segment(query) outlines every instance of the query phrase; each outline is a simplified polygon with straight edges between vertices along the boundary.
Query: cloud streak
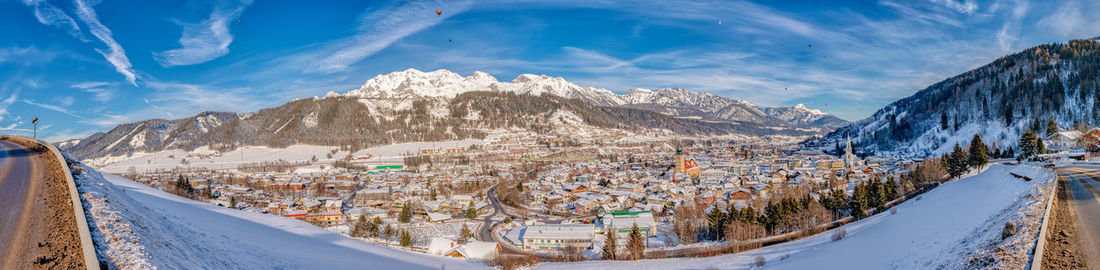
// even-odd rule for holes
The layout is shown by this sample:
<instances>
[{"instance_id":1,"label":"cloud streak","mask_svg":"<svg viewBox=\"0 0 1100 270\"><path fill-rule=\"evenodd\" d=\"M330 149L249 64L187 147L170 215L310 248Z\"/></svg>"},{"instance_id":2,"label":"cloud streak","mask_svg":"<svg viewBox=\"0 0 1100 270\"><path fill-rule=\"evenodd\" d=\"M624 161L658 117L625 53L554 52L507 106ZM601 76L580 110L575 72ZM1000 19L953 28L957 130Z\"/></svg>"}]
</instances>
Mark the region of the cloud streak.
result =
<instances>
[{"instance_id":1,"label":"cloud streak","mask_svg":"<svg viewBox=\"0 0 1100 270\"><path fill-rule=\"evenodd\" d=\"M236 7L228 10L216 7L208 18L197 24L183 24L183 33L179 40L181 48L154 53L155 60L161 65L165 67L182 66L200 64L216 59L229 53L229 47L234 38L229 31L229 23L241 15L247 6L251 4L251 0L244 0Z\"/></svg>"},{"instance_id":2,"label":"cloud streak","mask_svg":"<svg viewBox=\"0 0 1100 270\"><path fill-rule=\"evenodd\" d=\"M42 24L55 27L59 29L64 30L74 37L82 41L87 42L87 39L82 32L76 21L62 10L44 0L24 0L23 3L33 9L36 19Z\"/></svg>"},{"instance_id":3,"label":"cloud streak","mask_svg":"<svg viewBox=\"0 0 1100 270\"><path fill-rule=\"evenodd\" d=\"M119 73L125 76L130 83L136 86L136 81L137 77L132 69L132 65L126 55L125 51L119 43L114 40L111 30L100 22L94 9L88 3L83 0L74 0L75 8L75 12L78 18L88 27L88 31L105 45L108 49L95 48L96 52L100 53L115 69Z\"/></svg>"},{"instance_id":4,"label":"cloud streak","mask_svg":"<svg viewBox=\"0 0 1100 270\"><path fill-rule=\"evenodd\" d=\"M358 62L388 47L392 44L408 36L435 25L450 17L461 13L469 8L470 2L436 2L413 2L379 8L366 13L360 17L361 25L358 34L350 39L339 42L334 52L325 56L307 70L309 72L326 73L332 73L346 69L350 65ZM442 6L446 11L440 17L430 11Z\"/></svg>"}]
</instances>

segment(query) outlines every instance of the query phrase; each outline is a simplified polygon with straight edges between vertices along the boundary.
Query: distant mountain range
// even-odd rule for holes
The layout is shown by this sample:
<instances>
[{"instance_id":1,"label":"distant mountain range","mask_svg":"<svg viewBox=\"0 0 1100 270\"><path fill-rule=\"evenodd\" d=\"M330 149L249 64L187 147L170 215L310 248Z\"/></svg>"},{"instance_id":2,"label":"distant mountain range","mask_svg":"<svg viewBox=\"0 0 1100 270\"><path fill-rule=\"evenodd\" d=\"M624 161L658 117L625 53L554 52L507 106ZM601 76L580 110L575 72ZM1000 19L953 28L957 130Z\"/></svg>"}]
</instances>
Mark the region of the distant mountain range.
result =
<instances>
[{"instance_id":1,"label":"distant mountain range","mask_svg":"<svg viewBox=\"0 0 1100 270\"><path fill-rule=\"evenodd\" d=\"M263 145L279 147L302 143L307 144L360 147L414 141L433 141L485 137L484 130L504 128L519 129L581 140L610 135L621 136L653 134L705 137L758 138L775 135L797 138L824 134L848 122L834 116L800 105L792 107L764 107L707 93L698 93L676 88L654 90L632 89L622 96L602 88L582 87L558 77L523 74L509 82L502 82L482 71L465 77L446 70L427 72L409 69L373 77L359 88L343 94L330 92L323 97L293 101L281 106L244 114L224 112L206 112L187 118L171 120L157 119L120 125L106 133L97 133L83 139L59 142L60 147L81 159L116 156L178 148L188 150L204 147L226 151L242 145Z\"/></svg>"},{"instance_id":2,"label":"distant mountain range","mask_svg":"<svg viewBox=\"0 0 1100 270\"><path fill-rule=\"evenodd\" d=\"M1080 123L1100 124L1100 43L1097 38L1036 46L998 59L991 63L931 85L909 97L901 99L879 110L870 117L839 128L824 138L809 140L806 144L830 147L850 136L860 150L866 153L890 153L899 155L920 157L949 151L957 143L965 145L976 134L982 135L984 142L998 148L1015 147L1019 137L1029 128L1046 135L1047 120L1053 119L1060 129L1071 129Z\"/></svg>"}]
</instances>

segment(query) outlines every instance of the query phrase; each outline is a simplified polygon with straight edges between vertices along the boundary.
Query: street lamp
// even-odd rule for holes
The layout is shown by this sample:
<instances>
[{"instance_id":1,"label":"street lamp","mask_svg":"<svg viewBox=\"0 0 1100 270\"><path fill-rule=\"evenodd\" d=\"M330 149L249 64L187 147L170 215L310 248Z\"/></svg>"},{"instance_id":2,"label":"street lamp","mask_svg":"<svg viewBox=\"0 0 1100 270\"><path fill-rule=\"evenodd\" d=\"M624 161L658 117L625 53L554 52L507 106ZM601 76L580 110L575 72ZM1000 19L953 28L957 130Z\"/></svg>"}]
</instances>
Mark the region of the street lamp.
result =
<instances>
[{"instance_id":1,"label":"street lamp","mask_svg":"<svg viewBox=\"0 0 1100 270\"><path fill-rule=\"evenodd\" d=\"M33 137L35 140L36 138L37 124L39 119L37 118L39 117L34 117L32 120L32 125L34 126Z\"/></svg>"}]
</instances>

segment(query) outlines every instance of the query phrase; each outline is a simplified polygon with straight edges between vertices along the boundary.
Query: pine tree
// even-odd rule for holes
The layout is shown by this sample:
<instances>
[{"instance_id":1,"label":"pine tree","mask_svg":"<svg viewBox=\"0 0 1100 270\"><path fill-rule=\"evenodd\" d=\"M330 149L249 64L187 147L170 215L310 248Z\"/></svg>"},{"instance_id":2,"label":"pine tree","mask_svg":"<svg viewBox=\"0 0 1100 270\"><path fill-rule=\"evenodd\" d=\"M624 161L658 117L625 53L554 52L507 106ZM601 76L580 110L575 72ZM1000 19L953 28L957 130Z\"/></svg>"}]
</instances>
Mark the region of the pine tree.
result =
<instances>
[{"instance_id":1,"label":"pine tree","mask_svg":"<svg viewBox=\"0 0 1100 270\"><path fill-rule=\"evenodd\" d=\"M235 196L231 196L230 199L230 208L232 208L236 209L237 207L237 201Z\"/></svg>"},{"instance_id":2,"label":"pine tree","mask_svg":"<svg viewBox=\"0 0 1100 270\"><path fill-rule=\"evenodd\" d=\"M1047 150L1045 144L1042 139L1043 138L1037 138L1036 141L1036 154L1046 154L1047 152Z\"/></svg>"},{"instance_id":3,"label":"pine tree","mask_svg":"<svg viewBox=\"0 0 1100 270\"><path fill-rule=\"evenodd\" d=\"M968 158L967 152L956 142L953 152L947 155L947 171L951 177L956 177L966 172L968 168L967 162Z\"/></svg>"},{"instance_id":4,"label":"pine tree","mask_svg":"<svg viewBox=\"0 0 1100 270\"><path fill-rule=\"evenodd\" d=\"M477 217L477 210L473 207L473 203L470 203L464 213L467 218L471 218L472 219Z\"/></svg>"},{"instance_id":5,"label":"pine tree","mask_svg":"<svg viewBox=\"0 0 1100 270\"><path fill-rule=\"evenodd\" d=\"M884 189L886 197L886 201L890 201L896 199L898 196L898 186L897 182L892 179L887 178L885 183L884 185Z\"/></svg>"},{"instance_id":6,"label":"pine tree","mask_svg":"<svg viewBox=\"0 0 1100 270\"><path fill-rule=\"evenodd\" d=\"M1020 137L1019 148L1019 152L1017 156L1017 160L1024 160L1029 159L1035 155L1036 151L1036 146L1037 138L1033 130L1028 129L1030 130L1026 130L1025 134Z\"/></svg>"},{"instance_id":7,"label":"pine tree","mask_svg":"<svg viewBox=\"0 0 1100 270\"><path fill-rule=\"evenodd\" d=\"M517 191L522 192L520 193L524 192L524 188L523 183L522 181L518 182L517 183Z\"/></svg>"},{"instance_id":8,"label":"pine tree","mask_svg":"<svg viewBox=\"0 0 1100 270\"><path fill-rule=\"evenodd\" d=\"M603 258L606 260L613 260L616 258L617 240L616 233L609 225L605 235L606 237L605 243L603 249Z\"/></svg>"},{"instance_id":9,"label":"pine tree","mask_svg":"<svg viewBox=\"0 0 1100 270\"><path fill-rule=\"evenodd\" d=\"M634 224L629 235L628 243L627 244L627 248L630 253L630 260L636 260L644 258L644 254L645 246L644 240L639 228Z\"/></svg>"},{"instance_id":10,"label":"pine tree","mask_svg":"<svg viewBox=\"0 0 1100 270\"><path fill-rule=\"evenodd\" d=\"M411 236L407 230L401 230L399 238L399 244L404 247L410 247L412 243L412 239Z\"/></svg>"},{"instance_id":11,"label":"pine tree","mask_svg":"<svg viewBox=\"0 0 1100 270\"><path fill-rule=\"evenodd\" d=\"M854 189L852 197L848 207L851 211L852 217L856 219L861 219L867 216L865 212L868 208L867 188L865 184L860 184Z\"/></svg>"},{"instance_id":12,"label":"pine tree","mask_svg":"<svg viewBox=\"0 0 1100 270\"><path fill-rule=\"evenodd\" d=\"M941 115L941 122L940 124L941 130L947 130L948 128L948 118L946 112L942 112Z\"/></svg>"},{"instance_id":13,"label":"pine tree","mask_svg":"<svg viewBox=\"0 0 1100 270\"><path fill-rule=\"evenodd\" d=\"M389 224L387 224L383 232L383 235L387 242L387 246L388 245L390 240L394 233L394 228Z\"/></svg>"},{"instance_id":14,"label":"pine tree","mask_svg":"<svg viewBox=\"0 0 1100 270\"><path fill-rule=\"evenodd\" d=\"M382 221L380 217L376 216L370 224L370 235L374 237L377 237L381 235L383 230L381 226L382 225Z\"/></svg>"},{"instance_id":15,"label":"pine tree","mask_svg":"<svg viewBox=\"0 0 1100 270\"><path fill-rule=\"evenodd\" d=\"M983 166L987 163L989 159L988 150L987 146L984 144L979 134L975 134L970 144L968 165L971 167L979 167Z\"/></svg>"},{"instance_id":16,"label":"pine tree","mask_svg":"<svg viewBox=\"0 0 1100 270\"><path fill-rule=\"evenodd\" d=\"M350 231L350 236L355 237L364 237L364 236L367 232L367 222L365 218L365 216L360 215L356 223L353 227L351 233Z\"/></svg>"},{"instance_id":17,"label":"pine tree","mask_svg":"<svg viewBox=\"0 0 1100 270\"><path fill-rule=\"evenodd\" d=\"M431 201L436 201L437 199L437 193L435 189L430 189L430 192L429 197Z\"/></svg>"},{"instance_id":18,"label":"pine tree","mask_svg":"<svg viewBox=\"0 0 1100 270\"><path fill-rule=\"evenodd\" d=\"M463 224L460 232L460 236L459 243L465 244L467 239L471 237L472 235L470 230L467 225L464 222Z\"/></svg>"},{"instance_id":19,"label":"pine tree","mask_svg":"<svg viewBox=\"0 0 1100 270\"><path fill-rule=\"evenodd\" d=\"M707 218L708 228L709 231L708 235L714 237L711 239L721 239L724 237L722 235L724 230L727 218L727 215L715 207L711 212L707 214Z\"/></svg>"},{"instance_id":20,"label":"pine tree","mask_svg":"<svg viewBox=\"0 0 1100 270\"><path fill-rule=\"evenodd\" d=\"M369 236L375 237L379 236L379 234L380 228L378 223L370 222L368 222L367 233L368 231Z\"/></svg>"},{"instance_id":21,"label":"pine tree","mask_svg":"<svg viewBox=\"0 0 1100 270\"><path fill-rule=\"evenodd\" d=\"M412 217L411 203L412 202L408 201L403 205L401 212L400 212L398 217L398 221L404 223L408 223L410 222Z\"/></svg>"},{"instance_id":22,"label":"pine tree","mask_svg":"<svg viewBox=\"0 0 1100 270\"><path fill-rule=\"evenodd\" d=\"M1059 129L1058 125L1057 124L1053 118L1052 118L1048 120L1046 132L1047 136L1051 136L1057 133Z\"/></svg>"}]
</instances>

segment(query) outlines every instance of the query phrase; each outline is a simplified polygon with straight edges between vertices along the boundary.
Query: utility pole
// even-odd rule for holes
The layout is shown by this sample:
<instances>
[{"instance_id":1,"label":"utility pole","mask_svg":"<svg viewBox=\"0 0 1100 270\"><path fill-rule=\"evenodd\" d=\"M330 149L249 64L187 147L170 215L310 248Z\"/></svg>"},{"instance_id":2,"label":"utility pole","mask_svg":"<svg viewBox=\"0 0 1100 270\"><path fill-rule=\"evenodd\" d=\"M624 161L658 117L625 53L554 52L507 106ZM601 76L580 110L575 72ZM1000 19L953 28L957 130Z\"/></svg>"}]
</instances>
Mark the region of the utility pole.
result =
<instances>
[{"instance_id":1,"label":"utility pole","mask_svg":"<svg viewBox=\"0 0 1100 270\"><path fill-rule=\"evenodd\" d=\"M35 116L32 120L32 125L34 126L33 133L33 138L36 139L37 128L37 124L39 119L36 117Z\"/></svg>"}]
</instances>

